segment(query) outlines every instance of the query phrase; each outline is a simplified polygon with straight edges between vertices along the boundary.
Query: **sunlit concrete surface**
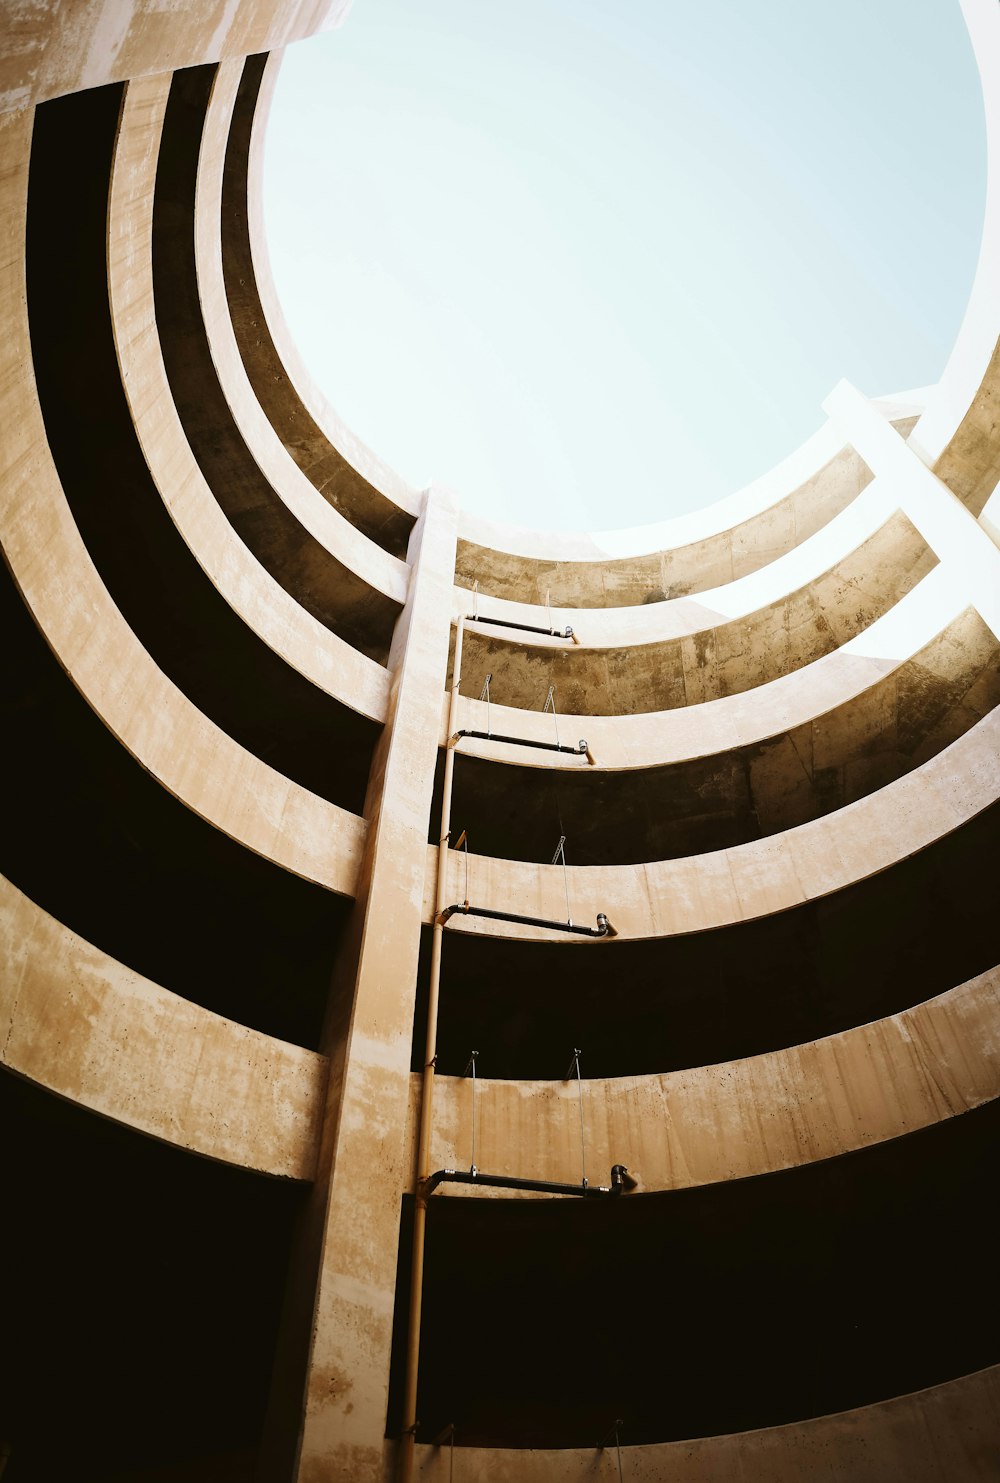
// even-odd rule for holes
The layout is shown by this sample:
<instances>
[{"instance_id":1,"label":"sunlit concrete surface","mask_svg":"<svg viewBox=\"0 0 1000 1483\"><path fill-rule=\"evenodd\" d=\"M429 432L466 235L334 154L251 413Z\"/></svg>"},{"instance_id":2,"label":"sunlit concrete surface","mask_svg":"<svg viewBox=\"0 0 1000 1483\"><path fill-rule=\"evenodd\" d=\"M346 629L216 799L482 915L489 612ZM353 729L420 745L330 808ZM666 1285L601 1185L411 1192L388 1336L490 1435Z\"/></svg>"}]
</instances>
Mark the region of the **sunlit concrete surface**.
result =
<instances>
[{"instance_id":1,"label":"sunlit concrete surface","mask_svg":"<svg viewBox=\"0 0 1000 1483\"><path fill-rule=\"evenodd\" d=\"M870 402L845 382L830 390L823 429L768 474L708 510L641 529L556 535L469 517L458 490L411 488L337 418L291 344L270 277L260 211L261 153L281 47L348 20L342 3L93 4L6 7L0 88L0 457L8 802L0 854L0 1154L9 1291L0 1371L0 1453L13 1483L62 1477L132 1483L388 1483L389 1478L608 1479L624 1477L986 1483L1000 1453L991 1200L999 1124L997 980L1000 942L991 876L1000 812L1000 555L996 541L1000 16L990 0L963 0L986 96L991 176L981 259L967 316L940 384ZM413 1231L424 1303L421 1325L409 1322ZM617 1163L631 1169L636 1188L593 1199ZM473 1171L478 1183L420 1184L421 1174Z\"/></svg>"}]
</instances>

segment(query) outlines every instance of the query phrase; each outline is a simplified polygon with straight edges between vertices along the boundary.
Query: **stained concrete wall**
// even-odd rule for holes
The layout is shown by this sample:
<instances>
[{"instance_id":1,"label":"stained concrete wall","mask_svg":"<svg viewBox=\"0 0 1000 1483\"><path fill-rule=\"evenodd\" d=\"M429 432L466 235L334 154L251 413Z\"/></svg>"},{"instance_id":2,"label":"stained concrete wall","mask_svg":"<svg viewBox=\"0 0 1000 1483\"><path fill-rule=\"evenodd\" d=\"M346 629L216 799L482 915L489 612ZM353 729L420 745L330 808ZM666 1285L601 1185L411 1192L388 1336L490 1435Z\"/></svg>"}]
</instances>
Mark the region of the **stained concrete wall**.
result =
<instances>
[{"instance_id":1,"label":"stained concrete wall","mask_svg":"<svg viewBox=\"0 0 1000 1483\"><path fill-rule=\"evenodd\" d=\"M655 1076L587 1079L582 1097L586 1162L594 1182L604 1181L627 1149L629 1168L644 1192L742 1178L837 1155L948 1118L1000 1095L1000 969L993 970L900 1014L820 1040L759 1056ZM488 1074L477 1077L475 1164L491 1173L574 1183L580 1176L579 1090L574 1081L526 1082L492 1080ZM473 1088L471 1078L441 1077L435 1096L436 1120L431 1163L433 1168L469 1168L473 1161ZM420 1081L414 1076L411 1094L410 1135L414 1136ZM510 1193L483 1189L481 1197L511 1198ZM458 1186L448 1197L470 1193Z\"/></svg>"},{"instance_id":2,"label":"stained concrete wall","mask_svg":"<svg viewBox=\"0 0 1000 1483\"><path fill-rule=\"evenodd\" d=\"M672 599L727 583L758 570L815 532L850 503L871 479L871 472L852 448L841 449L801 484L764 511L736 526L684 546L625 558L573 562L533 558L505 551L499 541L487 547L468 540L459 541L456 580L470 590L477 581L481 593L540 606L549 600L558 607L581 608L631 606ZM914 418L901 422L908 432Z\"/></svg>"},{"instance_id":3,"label":"stained concrete wall","mask_svg":"<svg viewBox=\"0 0 1000 1483\"><path fill-rule=\"evenodd\" d=\"M224 516L190 449L167 380L156 324L152 272L152 216L159 141L172 75L168 72L128 84L117 140L108 214L108 266L110 301L123 381L137 435L161 495L179 529L209 577L244 622L291 665L338 700L376 720L385 720L389 680L383 667L363 655L305 610L251 553ZM229 76L236 81L243 65L237 62ZM220 196L213 197L217 215Z\"/></svg>"},{"instance_id":4,"label":"stained concrete wall","mask_svg":"<svg viewBox=\"0 0 1000 1483\"><path fill-rule=\"evenodd\" d=\"M703 1483L798 1483L806 1477L819 1483L884 1483L888 1479L913 1479L915 1483L987 1483L995 1477L995 1439L1000 1413L1000 1369L993 1368L910 1395L803 1423L655 1447L622 1447L622 1476L639 1483ZM419 1448L420 1478L432 1483L466 1474L491 1483L580 1483L619 1477L616 1449L505 1452L494 1449L456 1449L453 1473L450 1448Z\"/></svg>"},{"instance_id":5,"label":"stained concrete wall","mask_svg":"<svg viewBox=\"0 0 1000 1483\"><path fill-rule=\"evenodd\" d=\"M869 877L929 845L984 810L1000 796L1000 715L994 711L922 767L841 810L766 839L720 851L637 866L571 867L564 873L561 866L488 858L451 850L448 863L448 904L464 902L467 869L470 883L469 900L507 912L565 921L567 882L574 921L593 925L599 911L608 915L620 941L704 930L781 911ZM477 918L458 912L449 920L449 931L538 941L544 930L523 924ZM429 846L423 920L432 921L435 848ZM610 938L596 945L605 954L615 950Z\"/></svg>"},{"instance_id":6,"label":"stained concrete wall","mask_svg":"<svg viewBox=\"0 0 1000 1483\"><path fill-rule=\"evenodd\" d=\"M150 661L113 605L71 519L49 453L33 381L30 341L24 308L22 247L31 116L21 113L4 116L3 212L11 251L4 262L3 420L9 434L4 446L6 495L0 541L27 604L76 685L132 754L194 810L262 854L348 895L352 893L364 831L364 821L307 793L241 749L191 705Z\"/></svg>"},{"instance_id":7,"label":"stained concrete wall","mask_svg":"<svg viewBox=\"0 0 1000 1483\"><path fill-rule=\"evenodd\" d=\"M61 925L0 877L0 911L4 957L0 982L1 1064L65 1098L145 1133L196 1153L280 1177L307 1180L315 1173L321 1103L327 1068L325 1058L221 1018L139 976Z\"/></svg>"},{"instance_id":8,"label":"stained concrete wall","mask_svg":"<svg viewBox=\"0 0 1000 1483\"><path fill-rule=\"evenodd\" d=\"M267 50L342 24L351 0L284 0L278 5L258 0L232 7L218 0L206 5L199 0L182 0L166 9L155 0L60 0L40 6L17 0L5 9L3 63L0 72L0 110L13 110L71 92L162 71L164 67L179 68Z\"/></svg>"},{"instance_id":9,"label":"stained concrete wall","mask_svg":"<svg viewBox=\"0 0 1000 1483\"><path fill-rule=\"evenodd\" d=\"M865 887L892 893L904 862L987 826L1000 784L991 664L998 633L996 549L976 518L995 478L993 355L1000 319L990 208L975 307L941 386L923 407L833 394L829 425L780 469L711 511L652 531L553 537L470 521L447 494L412 491L337 422L289 343L268 273L260 210L261 142L278 59L239 60L341 19L345 6L289 4L161 13L123 3L12 14L1 137L4 240L0 296L5 554L24 602L66 674L123 750L187 808L270 863L357 902L339 941L321 1054L290 1046L202 1009L117 962L11 887L4 899L8 965L8 1064L60 1096L222 1163L313 1182L300 1222L260 1464L262 1478L380 1479L394 1452L384 1439L390 1385L401 1197L412 1189L410 1039L417 1006L420 933L435 911L435 770L443 737L448 634L484 564L482 613L518 621L571 624L582 642L527 642L469 625L461 724L482 724L479 670L494 670L494 727L542 738L551 722L532 713L555 682L563 724L598 750L593 781L644 768L725 770L734 748L785 745L755 805L773 796L775 836L701 854L693 826L677 826L677 859L572 869L567 877L575 921L609 910L620 939L654 955L708 928L737 933ZM109 178L108 265L111 323L128 412L158 502L232 622L331 705L383 727L371 754L351 758L367 777L363 807L337 808L216 724L213 696L194 704L153 659L77 529L38 398L31 356L52 354L25 315L24 241L33 100L117 80L130 79ZM779 1032L762 1055L660 1075L588 1079L584 1101L593 1158L635 1163L647 1193L801 1169L863 1149L904 1149L910 1130L947 1128L953 1149L996 1097L996 970L934 994L882 1019L797 1045ZM976 1479L1000 1442L993 1371L847 1414L749 1434L627 1450L628 1475L867 1476ZM484 1082L478 1163L573 1178L570 1089L550 1082ZM562 919L566 909L561 871L488 853L469 858L470 895L490 907ZM447 926L445 954L471 932L523 954L523 979L539 974L541 942L605 954L607 992L624 1014L614 945L457 917ZM599 1476L614 1464L609 1453L507 1451L459 1448L455 1462L488 1477ZM316 610L308 563L336 606L339 577L373 593L385 634L340 632ZM813 802L787 799L801 728L825 730L808 786L834 766L842 780L823 817L799 823ZM524 753L486 745L467 807L511 808ZM435 1157L459 1162L470 1134L466 1083L441 1077ZM267 540L231 507L230 471L267 495ZM984 0L966 0L969 25L990 82L997 15ZM161 265L175 233L188 321L175 318ZM906 777L879 771L901 727L913 743ZM635 830L612 792L604 798L609 832ZM418 1449L422 1476L443 1476L444 1453ZM451 855L448 891L463 899L465 862ZM251 702L263 709L282 693L270 679ZM175 68L224 64L175 84ZM192 366L203 406L184 387ZM286 731L307 725L289 705Z\"/></svg>"}]
</instances>

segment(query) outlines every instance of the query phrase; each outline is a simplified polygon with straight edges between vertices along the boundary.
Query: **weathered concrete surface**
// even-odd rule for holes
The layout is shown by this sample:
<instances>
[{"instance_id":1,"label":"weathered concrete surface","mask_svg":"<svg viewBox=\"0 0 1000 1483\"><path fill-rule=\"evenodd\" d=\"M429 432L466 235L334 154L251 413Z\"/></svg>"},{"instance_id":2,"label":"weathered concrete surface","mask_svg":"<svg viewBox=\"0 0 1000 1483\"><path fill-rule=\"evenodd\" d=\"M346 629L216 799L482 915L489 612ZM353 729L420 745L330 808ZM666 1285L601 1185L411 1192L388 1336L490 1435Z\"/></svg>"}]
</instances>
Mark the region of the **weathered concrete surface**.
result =
<instances>
[{"instance_id":1,"label":"weathered concrete surface","mask_svg":"<svg viewBox=\"0 0 1000 1483\"><path fill-rule=\"evenodd\" d=\"M596 772L626 768L650 768L703 757L773 737L848 705L955 626L969 607L963 583L939 564L893 607L847 643L810 664L753 689L673 710L608 717L559 712L559 733L574 742L583 735L591 746ZM529 738L550 743L556 738L552 714L506 706L493 697L490 706L470 696L462 696L459 708L460 727ZM571 772L590 766L578 758L532 751L495 741L463 739L460 752L522 767ZM448 728L447 702L442 703L441 744L445 744Z\"/></svg>"},{"instance_id":2,"label":"weathered concrete surface","mask_svg":"<svg viewBox=\"0 0 1000 1483\"><path fill-rule=\"evenodd\" d=\"M156 172L152 257L154 293L164 363L176 407L195 456L226 517L258 558L316 618L348 642L384 665L406 586L405 565L361 540L344 540L344 524L331 510L325 524L338 544L368 556L365 576L337 557L293 513L262 471L234 418L214 363L200 300L195 219L198 194L211 212L215 239L220 232L221 157L215 181L200 178L201 146L217 69L206 67L174 74L165 115ZM311 507L325 503L314 490Z\"/></svg>"},{"instance_id":3,"label":"weathered concrete surface","mask_svg":"<svg viewBox=\"0 0 1000 1483\"><path fill-rule=\"evenodd\" d=\"M621 938L649 938L703 930L780 911L862 880L927 847L1000 797L1000 711L994 711L917 770L843 809L768 839L701 855L641 865L569 868L567 873L573 920L593 926L598 912L606 912ZM562 867L469 855L470 900L498 910L560 920L567 919ZM458 915L451 919L446 931L535 940L560 936L537 928ZM458 904L465 899L465 852L451 851L448 862L450 899ZM425 865L424 922L432 921L436 851L428 845ZM613 940L586 944L591 951L614 952ZM561 940L583 944L565 934Z\"/></svg>"},{"instance_id":4,"label":"weathered concrete surface","mask_svg":"<svg viewBox=\"0 0 1000 1483\"><path fill-rule=\"evenodd\" d=\"M152 215L158 145L172 75L167 72L128 84L116 146L108 215L108 269L111 310L122 379L137 434L152 475L175 524L211 580L246 624L297 670L339 701L378 721L384 721L389 685L386 669L353 648L306 611L248 550L223 514L191 452L168 385L157 334L152 277ZM229 64L229 77L238 75L240 64Z\"/></svg>"},{"instance_id":5,"label":"weathered concrete surface","mask_svg":"<svg viewBox=\"0 0 1000 1483\"><path fill-rule=\"evenodd\" d=\"M29 0L8 0L3 13L4 46L0 54L0 111L15 109L70 92L158 72L265 51L340 25L352 0L242 0L236 7L223 0L174 0L167 8L158 0L46 0L42 5Z\"/></svg>"},{"instance_id":6,"label":"weathered concrete surface","mask_svg":"<svg viewBox=\"0 0 1000 1483\"><path fill-rule=\"evenodd\" d=\"M622 768L617 732L624 718L558 718L558 736L573 745L584 736L601 764L561 754L557 769L542 765L557 754L463 738L459 745L453 799L454 817L469 829L470 846L480 855L526 860L548 859L560 832L567 836L567 858L575 865L626 864L706 852L774 834L839 809L899 778L948 745L1000 702L1000 644L976 612L967 609L909 658L889 669L875 660L851 660L840 650L791 676L737 696L678 711L629 719L648 723L641 733L664 752L686 736L696 753L658 765ZM465 724L513 735L540 734L551 745L555 729L551 716L505 710L467 702ZM866 673L873 681L852 695L835 695L836 678L857 681ZM771 687L784 687L785 710L769 697ZM748 739L722 741L726 730L733 725ZM822 692L834 703L808 711ZM703 723L698 712L712 709L724 713ZM530 729L520 724L523 715L536 724ZM810 670L824 671L812 685ZM755 720L764 733L754 736Z\"/></svg>"},{"instance_id":7,"label":"weathered concrete surface","mask_svg":"<svg viewBox=\"0 0 1000 1483\"><path fill-rule=\"evenodd\" d=\"M544 605L547 598L559 607L580 608L631 606L673 599L727 583L760 569L817 531L859 494L872 477L870 471L855 450L845 447L791 492L764 510L731 527L682 546L628 557L565 561L555 554L544 560L460 540L455 579L470 590L478 579L481 593L529 604ZM907 417L899 425L908 433L915 419Z\"/></svg>"},{"instance_id":8,"label":"weathered concrete surface","mask_svg":"<svg viewBox=\"0 0 1000 1483\"><path fill-rule=\"evenodd\" d=\"M468 626L462 693L478 696L486 672L493 673L492 695L504 705L541 710L549 685L555 686L559 710L580 714L613 715L666 710L748 690L818 659L848 641L905 595L933 566L936 559L904 516L896 514L875 534L815 581L742 617L713 623L711 612L663 615L668 622L700 617L702 621L684 636L611 648L591 648L587 634L581 634L581 645L546 639L528 644L501 629Z\"/></svg>"},{"instance_id":9,"label":"weathered concrete surface","mask_svg":"<svg viewBox=\"0 0 1000 1483\"><path fill-rule=\"evenodd\" d=\"M3 114L0 124L0 216L4 223L3 261L0 265L0 423L5 429L0 470L4 499L0 515L0 539L7 560L30 611L68 674L112 732L147 769L197 813L251 849L342 894L353 894L366 827L363 819L314 796L252 756L198 711L152 662L124 622L97 573L70 514L48 448L34 381L24 288L24 227L32 114L24 112Z\"/></svg>"},{"instance_id":10,"label":"weathered concrete surface","mask_svg":"<svg viewBox=\"0 0 1000 1483\"><path fill-rule=\"evenodd\" d=\"M601 563L624 561L694 548L761 519L766 523L769 515L802 488L819 483L828 495L825 470L843 451L843 441L828 422L780 462L736 492L702 508L639 527L570 532L521 527L464 512L460 518L460 539L506 558L518 557L529 563L586 565L596 570ZM879 407L895 421L907 422L923 413L926 397L920 392L879 400ZM820 516L820 526L830 516ZM804 539L804 529L796 539Z\"/></svg>"},{"instance_id":11,"label":"weathered concrete surface","mask_svg":"<svg viewBox=\"0 0 1000 1483\"><path fill-rule=\"evenodd\" d=\"M374 699L355 654L329 667L288 587L236 549L190 470L151 332L146 232L154 131L121 138L117 182L129 200L111 222L111 272L123 365L130 369L133 413L176 519L219 590L279 654L354 707L389 715L363 822L284 786L179 699L115 611L68 520L37 416L17 270L29 125L11 114L5 124L1 318L7 358L0 366L9 548L19 584L62 664L113 732L185 804L269 858L339 891L361 886L354 931L344 948L328 1039L334 1058L322 1167L302 1271L312 1333L300 1478L375 1478L391 1448L382 1444L400 1193L408 1187L409 1036L424 881L434 857L425 845L446 658L455 529L454 509L422 546L392 659L392 678ZM510 562L472 553L518 587L507 616L531 612L582 557L601 609L580 622L581 711L604 710L605 768L634 766L636 757L703 757L719 751L726 726L749 742L827 720L811 741L811 787L831 765L860 777L871 796L771 841L663 865L571 872L573 914L583 920L606 908L624 936L655 938L776 912L859 881L944 836L998 795L996 717L971 724L993 695L957 693L983 635L953 607L950 638L918 676L892 655L841 648L889 607L933 560L898 520L899 546L878 548L888 497L865 480L857 460L828 446L824 457L772 497L744 498L636 574L627 549L598 550L593 536L532 543ZM996 974L986 974L917 1008L809 1045L697 1071L587 1084L593 1157L619 1157L625 1140L650 1188L719 1181L811 1161L901 1134L996 1096ZM301 1178L308 1167L301 1132L324 1062L205 1014L113 963L34 909L7 924L32 961L6 980L18 993L8 1047L21 1073L111 1116L212 1156ZM201 162L197 268L213 361L233 420L286 507L304 512L335 551L407 579L402 562L369 549L377 536L400 551L420 502L331 418L282 337L265 270L259 215L260 141L272 66L254 126L257 67L236 87L237 62L219 75ZM739 1479L974 1479L993 1477L1000 1440L995 1372L854 1413L765 1432L627 1452L627 1476ZM134 75L233 54L234 25L289 27L330 7L242 5L234 16L182 6L156 14L122 2L122 32L87 28L111 9L94 5L77 15L74 58L43 46L67 20L66 4L29 17L44 54L35 81ZM483 1153L574 1172L573 1108L559 1086L483 1084ZM561 872L472 858L474 900L560 917L564 913ZM615 1476L611 1454L459 1452L484 1479ZM995 467L992 367L978 387L952 452L971 508ZM887 788L869 752L901 719L919 762L918 728L968 730L947 751ZM494 668L525 666L525 686L499 698L540 707L554 645L506 646ZM443 1159L463 1153L466 1083L444 1084L438 1131ZM670 599L685 584L725 583L738 610ZM677 675L661 675L662 653L643 670L642 646L691 648ZM669 735L635 700L674 687ZM795 815L784 760L766 785ZM771 611L801 592L809 610L800 624ZM826 571L856 559L856 574L825 589ZM425 1452L426 1477L445 1476L446 1455ZM335 507L372 531L354 542ZM216 235L220 193L225 197L225 258ZM457 900L463 895L462 862L450 861ZM796 585L788 574L826 554ZM554 600L588 601L586 584ZM230 103L238 125L224 152ZM494 768L501 798L510 768ZM247 49L269 40L246 29ZM946 720L929 715L944 696Z\"/></svg>"},{"instance_id":12,"label":"weathered concrete surface","mask_svg":"<svg viewBox=\"0 0 1000 1483\"><path fill-rule=\"evenodd\" d=\"M559 634L571 625L576 644L588 649L631 647L678 639L726 624L748 619L821 582L844 563L857 563L862 549L871 554L873 541L885 540L885 527L894 530L902 513L897 482L875 478L867 484L858 496L816 533L798 543L761 568L719 586L706 588L692 595L638 606L583 609L533 605L485 595L478 602L480 617L541 627L545 636L520 635L536 647L565 646L562 638L548 639L550 626ZM478 600L470 590L458 587L455 606L470 615ZM880 561L894 559L874 545Z\"/></svg>"},{"instance_id":13,"label":"weathered concrete surface","mask_svg":"<svg viewBox=\"0 0 1000 1483\"><path fill-rule=\"evenodd\" d=\"M426 838L437 745L436 732L441 673L446 662L455 549L456 506L444 492L431 491L411 543L412 587L394 642L389 720L373 768L368 807L370 830L360 873L353 929L339 972L349 989L328 1029L331 1073L314 1208L304 1264L317 1263L316 1282L307 1299L312 1334L296 1476L303 1483L354 1483L379 1478L387 1402L401 1194L412 1180L405 1134ZM274 1446L280 1456L281 1422L276 1408Z\"/></svg>"},{"instance_id":14,"label":"weathered concrete surface","mask_svg":"<svg viewBox=\"0 0 1000 1483\"><path fill-rule=\"evenodd\" d=\"M593 1179L605 1179L613 1163L625 1162L645 1192L748 1177L839 1154L902 1135L1000 1096L1000 967L902 1013L810 1043L741 1060L654 1076L586 1079L584 1090L587 1165ZM492 1173L573 1182L581 1177L577 1089L574 1082L514 1082L479 1077L476 1100L476 1165ZM472 1088L470 1079L438 1077L431 1168L468 1168L472 1149ZM446 1197L509 1198L509 1193L484 1188L475 1195L458 1186ZM419 1076L411 1082L410 1137L414 1140L419 1098Z\"/></svg>"},{"instance_id":15,"label":"weathered concrete surface","mask_svg":"<svg viewBox=\"0 0 1000 1483\"><path fill-rule=\"evenodd\" d=\"M874 407L851 383L841 380L824 403L834 421L855 446L861 448L882 482L895 491L903 510L941 560L962 571L969 597L995 634L1000 638L1000 551L989 534L948 486L930 471L878 413Z\"/></svg>"},{"instance_id":16,"label":"weathered concrete surface","mask_svg":"<svg viewBox=\"0 0 1000 1483\"><path fill-rule=\"evenodd\" d=\"M0 876L0 1064L70 1100L149 1135L209 1157L281 1177L306 1180L314 1175L326 1066L324 1057L233 1023L167 991L120 964L53 919Z\"/></svg>"},{"instance_id":17,"label":"weathered concrete surface","mask_svg":"<svg viewBox=\"0 0 1000 1483\"><path fill-rule=\"evenodd\" d=\"M1000 1442L1000 1369L1000 1365L918 1392L854 1410L785 1426L656 1446L622 1447L623 1476L631 1483L805 1483L971 1483L995 1483ZM455 1448L455 1476L474 1477L478 1483L584 1483L619 1477L615 1449L540 1451ZM418 1477L429 1483L443 1483L451 1477L450 1449L418 1446Z\"/></svg>"}]
</instances>

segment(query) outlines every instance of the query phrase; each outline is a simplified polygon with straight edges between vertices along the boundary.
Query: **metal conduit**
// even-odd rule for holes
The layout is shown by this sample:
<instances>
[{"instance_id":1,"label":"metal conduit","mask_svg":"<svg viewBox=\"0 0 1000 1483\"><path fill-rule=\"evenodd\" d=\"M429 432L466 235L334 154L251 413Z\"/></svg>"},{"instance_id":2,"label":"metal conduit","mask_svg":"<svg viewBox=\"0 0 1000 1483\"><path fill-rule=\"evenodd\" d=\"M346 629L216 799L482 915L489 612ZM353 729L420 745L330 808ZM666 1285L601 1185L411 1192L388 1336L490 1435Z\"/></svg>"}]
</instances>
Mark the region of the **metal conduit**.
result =
<instances>
[{"instance_id":1,"label":"metal conduit","mask_svg":"<svg viewBox=\"0 0 1000 1483\"><path fill-rule=\"evenodd\" d=\"M499 618L483 617L485 616L466 615L466 621L470 621L480 624L487 624L540 634L548 636L569 639L576 641L573 628L567 625L564 630L538 625L527 624Z\"/></svg>"},{"instance_id":2,"label":"metal conduit","mask_svg":"<svg viewBox=\"0 0 1000 1483\"><path fill-rule=\"evenodd\" d=\"M593 938L605 938L617 936L606 915L598 913L596 928L469 906L469 902L443 908L447 883L447 860L451 835L451 811L455 746L459 736L457 725L465 621L483 622L578 640L569 626L561 636L554 630L474 616L457 618L448 725L449 742L445 756L440 840L439 838L428 999L426 1040L419 1117L410 1296L407 1330L402 1429L395 1467L398 1483L412 1483L417 1422L416 1411L427 1197L440 1182L472 1183L566 1195L611 1197L635 1186L623 1165L613 1166L611 1188L553 1184L545 1181L521 1180L444 1170L429 1174L433 1092L437 1054L437 1027L444 925L454 912L562 931ZM544 744L522 739L508 738L522 745L550 748ZM583 741L575 755L585 755L592 764L593 759ZM556 750L573 752L577 749L556 746Z\"/></svg>"},{"instance_id":3,"label":"metal conduit","mask_svg":"<svg viewBox=\"0 0 1000 1483\"><path fill-rule=\"evenodd\" d=\"M636 1188L637 1183L623 1164L615 1164L611 1170L610 1186L593 1186L584 1181L578 1184L566 1183L509 1176L485 1174L476 1170L467 1171L447 1169L438 1170L422 1181L421 1192L427 1198L441 1183L452 1183L590 1198L614 1198Z\"/></svg>"},{"instance_id":4,"label":"metal conduit","mask_svg":"<svg viewBox=\"0 0 1000 1483\"><path fill-rule=\"evenodd\" d=\"M495 920L528 925L597 938L610 938L618 935L605 913L597 913L597 927L588 927L556 919L544 919L532 916L473 906L466 902L452 904L441 911L435 921L442 926L456 913Z\"/></svg>"},{"instance_id":5,"label":"metal conduit","mask_svg":"<svg viewBox=\"0 0 1000 1483\"><path fill-rule=\"evenodd\" d=\"M577 756L586 756L589 763L594 764L594 758L585 740L581 739L577 746L561 745L557 743L548 743L533 739L511 736L479 730L463 728L457 731L451 739L453 744L466 737L517 745L535 749L546 750Z\"/></svg>"}]
</instances>

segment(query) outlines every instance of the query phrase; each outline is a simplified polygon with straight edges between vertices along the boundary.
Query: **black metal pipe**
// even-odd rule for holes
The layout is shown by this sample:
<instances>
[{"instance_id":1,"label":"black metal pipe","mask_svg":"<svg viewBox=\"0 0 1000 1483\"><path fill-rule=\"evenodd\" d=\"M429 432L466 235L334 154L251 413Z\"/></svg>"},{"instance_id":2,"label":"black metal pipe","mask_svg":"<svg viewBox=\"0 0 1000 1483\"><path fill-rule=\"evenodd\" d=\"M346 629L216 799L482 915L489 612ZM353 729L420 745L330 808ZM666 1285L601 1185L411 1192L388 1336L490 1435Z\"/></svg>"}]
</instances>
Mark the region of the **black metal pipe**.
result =
<instances>
[{"instance_id":1,"label":"black metal pipe","mask_svg":"<svg viewBox=\"0 0 1000 1483\"><path fill-rule=\"evenodd\" d=\"M609 1186L593 1186L584 1181L578 1184L572 1184L509 1176L485 1174L477 1170L468 1171L441 1169L430 1175L422 1184L422 1195L429 1196L442 1183L453 1183L590 1198L615 1198L636 1186L625 1165L615 1164L611 1171L611 1182Z\"/></svg>"},{"instance_id":2,"label":"black metal pipe","mask_svg":"<svg viewBox=\"0 0 1000 1483\"><path fill-rule=\"evenodd\" d=\"M576 747L483 731L463 728L456 732L453 739L456 741L464 737L507 743L536 749L547 750L578 756L586 756L588 749L586 741L581 739Z\"/></svg>"},{"instance_id":3,"label":"black metal pipe","mask_svg":"<svg viewBox=\"0 0 1000 1483\"><path fill-rule=\"evenodd\" d=\"M466 902L454 904L444 909L440 914L439 920L442 926L456 913L495 920L535 926L597 938L615 937L617 933L604 913L597 913L597 926L593 928L555 919L543 919L526 915L473 906Z\"/></svg>"},{"instance_id":4,"label":"black metal pipe","mask_svg":"<svg viewBox=\"0 0 1000 1483\"><path fill-rule=\"evenodd\" d=\"M568 626L563 630L543 626L531 625L493 617L484 617L473 615L466 615L466 621L482 624L489 624L556 637L572 639L574 635L572 627Z\"/></svg>"}]
</instances>

